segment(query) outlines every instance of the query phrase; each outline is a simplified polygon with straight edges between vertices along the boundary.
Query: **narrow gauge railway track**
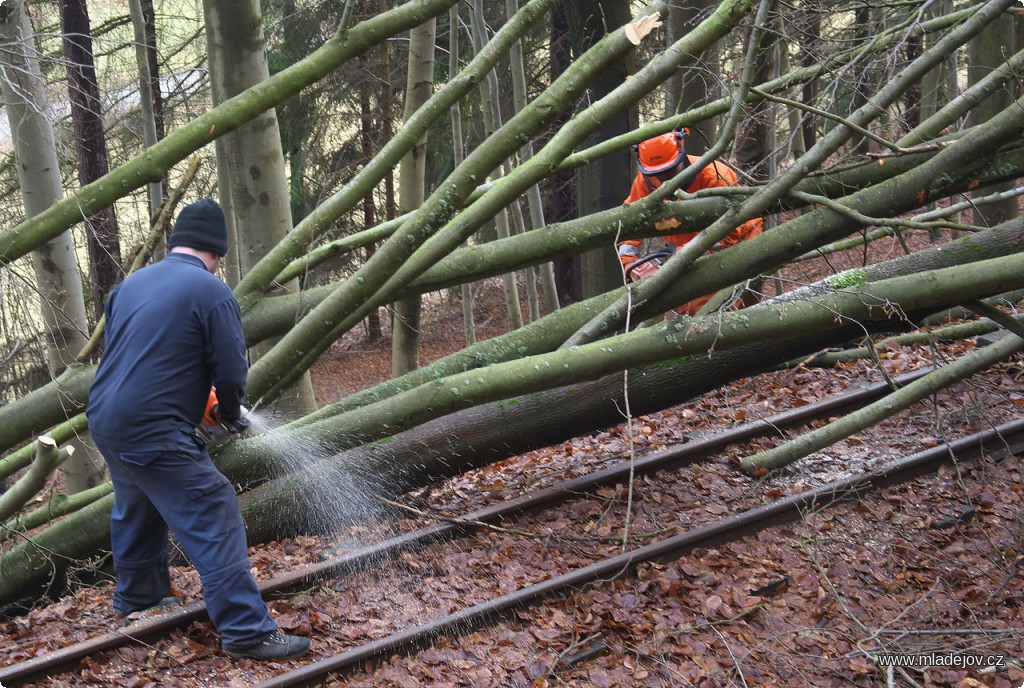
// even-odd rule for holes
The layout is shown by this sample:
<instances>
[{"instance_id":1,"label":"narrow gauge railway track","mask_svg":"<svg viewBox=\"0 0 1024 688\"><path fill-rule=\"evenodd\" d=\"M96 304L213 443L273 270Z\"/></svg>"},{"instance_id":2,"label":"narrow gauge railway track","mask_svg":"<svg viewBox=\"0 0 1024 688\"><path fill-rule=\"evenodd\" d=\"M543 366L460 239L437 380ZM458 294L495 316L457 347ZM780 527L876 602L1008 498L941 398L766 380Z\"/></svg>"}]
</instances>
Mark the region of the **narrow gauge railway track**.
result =
<instances>
[{"instance_id":1,"label":"narrow gauge railway track","mask_svg":"<svg viewBox=\"0 0 1024 688\"><path fill-rule=\"evenodd\" d=\"M463 629L507 609L579 584L593 576L601 577L647 560L672 559L693 547L743 536L777 522L793 519L807 503L904 480L933 469L953 452L959 456L986 441L1002 448L1009 442L1019 442L1024 429L1010 424L984 438L972 437L934 449L917 470L901 466L893 472L871 473L751 510L527 588L465 610L448 618L367 644L270 681L264 685L315 685L321 677L366 659L428 643L431 637L453 623ZM463 523L447 523L412 532L316 565L304 567L260 586L266 595L307 587L310 581L354 573L389 557L475 527L472 523L491 522L511 515L540 511L604 486L625 481L630 467L622 465L564 483L468 515ZM715 453L729 444L847 411L867 403L887 391L882 383L725 432L703 441L690 443L637 460L633 469L639 475L683 466ZM140 640L151 640L206 616L203 603L194 603L179 610L1 670L0 681L6 686L22 685L68 669L90 655Z\"/></svg>"},{"instance_id":2,"label":"narrow gauge railway track","mask_svg":"<svg viewBox=\"0 0 1024 688\"><path fill-rule=\"evenodd\" d=\"M712 546L753 535L769 527L794 521L813 509L820 509L857 499L869 491L900 484L933 472L952 461L972 461L984 457L996 459L1024 453L1024 420L1013 422L884 464L879 468L744 511L666 539L604 559L593 564L498 597L405 631L364 644L328 658L277 676L251 688L300 688L325 685L330 678L397 654L407 654L429 646L434 638L467 634L507 612L547 598L556 597L584 585L612 578L630 572L642 562L664 563L680 558L695 548Z\"/></svg>"}]
</instances>

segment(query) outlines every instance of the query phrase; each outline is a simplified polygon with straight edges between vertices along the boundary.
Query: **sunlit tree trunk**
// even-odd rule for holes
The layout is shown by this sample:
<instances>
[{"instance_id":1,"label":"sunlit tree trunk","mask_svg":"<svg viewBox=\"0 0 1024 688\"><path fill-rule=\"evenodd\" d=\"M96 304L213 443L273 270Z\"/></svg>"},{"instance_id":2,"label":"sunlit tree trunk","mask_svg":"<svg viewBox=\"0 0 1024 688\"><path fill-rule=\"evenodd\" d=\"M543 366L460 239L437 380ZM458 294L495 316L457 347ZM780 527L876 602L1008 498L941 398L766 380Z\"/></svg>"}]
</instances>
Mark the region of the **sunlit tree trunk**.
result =
<instances>
[{"instance_id":1,"label":"sunlit tree trunk","mask_svg":"<svg viewBox=\"0 0 1024 688\"><path fill-rule=\"evenodd\" d=\"M53 129L47 117L49 111L28 13L22 0L13 0L0 6L0 38L6 47L0 53L0 74L5 108L15 148L19 181L26 216L33 217L63 197ZM87 340L88 325L80 270L76 257L71 232L68 231L33 250L32 257L47 348L49 372L54 378L73 362ZM76 456L64 463L65 488L69 493L80 492L102 481L102 460L88 441L75 440Z\"/></svg>"},{"instance_id":2,"label":"sunlit tree trunk","mask_svg":"<svg viewBox=\"0 0 1024 688\"><path fill-rule=\"evenodd\" d=\"M292 230L289 187L275 109L271 109L218 140L218 173L221 185L221 197L230 199L225 206L233 232L239 270L243 274ZM222 102L269 78L259 0L205 0L204 5L212 89L215 103ZM278 401L277 408L284 413L301 415L315 409L316 404L308 371ZM296 280L280 286L281 292L292 292L299 288ZM257 358L272 345L266 345L253 351Z\"/></svg>"},{"instance_id":3,"label":"sunlit tree trunk","mask_svg":"<svg viewBox=\"0 0 1024 688\"><path fill-rule=\"evenodd\" d=\"M408 120L429 98L433 90L433 77L436 31L436 20L432 19L410 32L410 37L405 107L403 119ZM397 377L419 367L419 345L421 321L421 305L419 295L395 303L392 339L392 376ZM419 208L424 202L427 184L425 168L426 136L423 136L401 162L399 169L399 213L406 213Z\"/></svg>"}]
</instances>

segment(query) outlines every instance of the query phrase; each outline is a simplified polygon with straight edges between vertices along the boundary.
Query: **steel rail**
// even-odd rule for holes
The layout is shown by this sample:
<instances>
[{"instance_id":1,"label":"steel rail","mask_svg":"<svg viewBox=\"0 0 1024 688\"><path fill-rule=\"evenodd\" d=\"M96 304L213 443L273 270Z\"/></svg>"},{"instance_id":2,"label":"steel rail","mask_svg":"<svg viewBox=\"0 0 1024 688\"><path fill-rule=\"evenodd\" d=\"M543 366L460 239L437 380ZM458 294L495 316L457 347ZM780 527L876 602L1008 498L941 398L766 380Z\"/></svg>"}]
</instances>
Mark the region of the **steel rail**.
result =
<instances>
[{"instance_id":1,"label":"steel rail","mask_svg":"<svg viewBox=\"0 0 1024 688\"><path fill-rule=\"evenodd\" d=\"M250 688L302 688L325 684L330 675L342 673L367 662L417 650L430 645L434 637L463 635L514 609L521 608L537 600L560 595L585 584L616 577L630 572L641 562L665 562L678 559L695 548L712 546L751 535L771 526L791 522L800 518L810 510L818 510L860 497L869 491L905 482L929 473L954 460L964 461L986 456L994 458L1011 456L1024 450L1024 420L1019 420L885 464L879 468L738 513L715 522L598 562L473 606L431 622L365 644L331 657L272 678Z\"/></svg>"},{"instance_id":2,"label":"steel rail","mask_svg":"<svg viewBox=\"0 0 1024 688\"><path fill-rule=\"evenodd\" d=\"M519 514L536 512L592 492L601 487L627 480L630 472L629 463L621 463L603 470L528 493L522 496L464 515L458 523L448 522L427 527L315 564L304 566L286 574L259 584L260 594L267 596L296 589L316 580L355 573L412 549L421 548L439 539ZM637 476L678 468L703 459L731 444L796 426L863 406L891 391L889 383L879 382L812 404L738 426L698 441L686 443L636 459L632 469ZM198 601L153 617L140 620L125 628L109 632L29 660L0 669L0 683L10 688L77 665L84 657L135 642L146 642L207 616L205 601ZM931 371L929 367L894 378L896 386L904 385Z\"/></svg>"}]
</instances>

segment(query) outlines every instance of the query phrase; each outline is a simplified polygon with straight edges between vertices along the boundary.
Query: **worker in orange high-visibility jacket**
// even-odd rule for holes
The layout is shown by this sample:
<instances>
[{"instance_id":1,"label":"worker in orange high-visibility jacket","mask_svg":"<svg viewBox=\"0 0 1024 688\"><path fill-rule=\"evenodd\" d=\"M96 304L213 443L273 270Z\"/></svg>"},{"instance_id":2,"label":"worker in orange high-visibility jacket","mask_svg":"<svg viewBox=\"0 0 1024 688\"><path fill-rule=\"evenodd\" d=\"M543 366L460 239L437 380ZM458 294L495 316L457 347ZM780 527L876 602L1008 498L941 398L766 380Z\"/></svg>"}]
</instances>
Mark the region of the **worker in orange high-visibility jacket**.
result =
<instances>
[{"instance_id":1,"label":"worker in orange high-visibility jacket","mask_svg":"<svg viewBox=\"0 0 1024 688\"><path fill-rule=\"evenodd\" d=\"M638 170L625 203L631 204L649 195L664 182L674 177L700 158L686 154L685 141L688 129L669 132L646 140L637 146ZM691 193L708 188L732 186L739 184L735 172L725 164L714 161L702 169L686 192ZM717 243L712 250L727 248L741 241L761 234L763 226L762 218L755 218L742 224ZM642 239L632 239L618 243L618 255L625 271L642 256ZM693 316L713 295L707 294L680 306L675 312ZM697 236L698 232L684 232L665 236L665 241L680 248Z\"/></svg>"}]
</instances>

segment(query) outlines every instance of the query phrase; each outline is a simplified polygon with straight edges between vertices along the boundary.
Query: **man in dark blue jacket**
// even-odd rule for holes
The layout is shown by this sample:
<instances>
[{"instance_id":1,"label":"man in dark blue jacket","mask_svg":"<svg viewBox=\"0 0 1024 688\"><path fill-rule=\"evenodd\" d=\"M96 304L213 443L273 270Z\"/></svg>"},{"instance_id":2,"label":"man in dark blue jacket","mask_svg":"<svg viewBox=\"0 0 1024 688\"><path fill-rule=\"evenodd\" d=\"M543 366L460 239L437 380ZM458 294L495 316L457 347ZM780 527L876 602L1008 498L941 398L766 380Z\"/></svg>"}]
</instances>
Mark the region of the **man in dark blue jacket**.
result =
<instances>
[{"instance_id":1,"label":"man in dark blue jacket","mask_svg":"<svg viewBox=\"0 0 1024 688\"><path fill-rule=\"evenodd\" d=\"M250 569L244 525L233 486L213 465L204 442L195 434L212 386L216 386L220 417L227 421L240 420L248 368L239 307L229 287L214 274L227 250L227 232L223 211L215 201L205 199L183 208L171 232L168 257L129 276L109 295L106 305L106 347L91 390L87 411L92 437L107 462L116 495L111 522L112 551L118 580L113 601L116 612L126 615L158 605L173 604L168 568L168 529L173 532L200 575L211 620L220 632L222 649L233 656L260 659L287 659L307 652L310 640L280 633L260 595Z\"/></svg>"}]
</instances>

